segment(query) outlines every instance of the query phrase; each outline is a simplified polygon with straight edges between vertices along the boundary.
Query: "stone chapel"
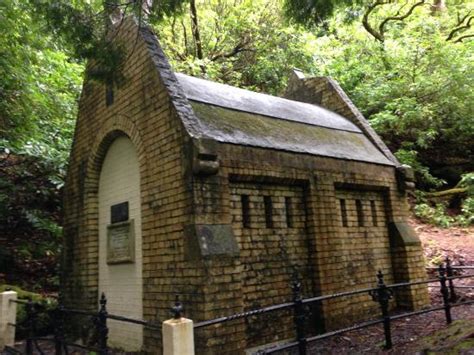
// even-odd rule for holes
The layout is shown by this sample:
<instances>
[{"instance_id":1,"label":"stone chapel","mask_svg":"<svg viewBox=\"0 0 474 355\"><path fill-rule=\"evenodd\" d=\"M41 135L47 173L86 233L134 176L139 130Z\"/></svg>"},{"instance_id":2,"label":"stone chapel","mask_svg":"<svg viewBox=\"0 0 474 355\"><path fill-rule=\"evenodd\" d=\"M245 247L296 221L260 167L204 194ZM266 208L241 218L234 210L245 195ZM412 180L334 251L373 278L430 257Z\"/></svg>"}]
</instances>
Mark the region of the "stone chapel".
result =
<instances>
[{"instance_id":1,"label":"stone chapel","mask_svg":"<svg viewBox=\"0 0 474 355\"><path fill-rule=\"evenodd\" d=\"M413 176L409 168L399 163L336 82L328 77L306 77L296 70L290 79L284 99L173 72L152 29L129 18L122 23L113 39L124 43L128 57L123 70L126 79L122 86L113 88L86 79L83 89L65 189L64 248L62 283L64 300L75 308L95 310L102 291L108 296L108 313L158 322L171 318L169 310L177 294L185 306L185 317L198 321L236 313L291 300L290 280L294 272L302 279L304 296L309 297L375 286L378 269L384 271L386 283L420 280L426 278L420 241L408 224L407 190L413 187ZM195 333L196 343L202 354L241 353L246 349L288 338L286 320L256 317ZM314 321L328 329L363 319L378 308L367 294L357 298L323 302L313 313ZM125 325L110 320L109 344L131 352L160 353L161 334L138 325ZM402 289L395 295L394 306L416 309L428 303L428 294L423 285Z\"/></svg>"}]
</instances>

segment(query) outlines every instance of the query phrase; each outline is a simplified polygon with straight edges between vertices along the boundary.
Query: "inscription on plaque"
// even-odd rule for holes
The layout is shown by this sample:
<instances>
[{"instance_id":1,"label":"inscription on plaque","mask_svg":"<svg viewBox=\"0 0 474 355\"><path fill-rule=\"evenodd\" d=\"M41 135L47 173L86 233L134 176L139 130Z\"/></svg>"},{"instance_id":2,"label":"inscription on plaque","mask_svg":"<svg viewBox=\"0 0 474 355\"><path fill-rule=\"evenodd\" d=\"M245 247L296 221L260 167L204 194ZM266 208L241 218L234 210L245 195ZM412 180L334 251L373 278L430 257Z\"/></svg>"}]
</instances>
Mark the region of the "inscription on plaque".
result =
<instances>
[{"instance_id":1,"label":"inscription on plaque","mask_svg":"<svg viewBox=\"0 0 474 355\"><path fill-rule=\"evenodd\" d=\"M134 263L134 225L133 220L124 222L116 223L107 226L107 264Z\"/></svg>"}]
</instances>

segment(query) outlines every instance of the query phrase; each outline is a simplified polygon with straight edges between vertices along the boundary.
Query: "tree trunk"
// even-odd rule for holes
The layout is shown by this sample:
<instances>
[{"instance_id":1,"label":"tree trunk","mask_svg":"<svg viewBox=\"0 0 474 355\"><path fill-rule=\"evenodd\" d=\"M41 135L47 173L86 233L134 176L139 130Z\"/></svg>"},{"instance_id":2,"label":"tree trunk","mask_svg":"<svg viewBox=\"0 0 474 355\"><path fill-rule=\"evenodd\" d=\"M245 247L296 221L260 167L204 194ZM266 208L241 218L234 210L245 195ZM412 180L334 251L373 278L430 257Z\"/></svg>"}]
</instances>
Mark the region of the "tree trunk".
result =
<instances>
[{"instance_id":1,"label":"tree trunk","mask_svg":"<svg viewBox=\"0 0 474 355\"><path fill-rule=\"evenodd\" d=\"M196 55L198 59L203 59L203 55L202 46L199 28L197 12L195 1L196 0L191 0L190 3L191 16L192 32L195 43L196 51Z\"/></svg>"},{"instance_id":2,"label":"tree trunk","mask_svg":"<svg viewBox=\"0 0 474 355\"><path fill-rule=\"evenodd\" d=\"M434 0L433 4L431 7L431 11L433 15L435 15L447 10L445 0Z\"/></svg>"}]
</instances>

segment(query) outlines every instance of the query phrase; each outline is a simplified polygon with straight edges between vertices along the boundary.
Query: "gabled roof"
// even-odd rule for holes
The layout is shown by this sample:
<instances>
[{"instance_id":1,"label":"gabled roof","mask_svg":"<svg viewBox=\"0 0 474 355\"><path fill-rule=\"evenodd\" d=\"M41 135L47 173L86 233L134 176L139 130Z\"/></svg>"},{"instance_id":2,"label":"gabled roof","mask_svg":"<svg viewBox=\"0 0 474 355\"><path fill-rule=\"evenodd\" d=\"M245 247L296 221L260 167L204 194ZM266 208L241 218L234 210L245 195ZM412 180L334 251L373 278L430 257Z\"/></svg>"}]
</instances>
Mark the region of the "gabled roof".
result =
<instances>
[{"instance_id":1,"label":"gabled roof","mask_svg":"<svg viewBox=\"0 0 474 355\"><path fill-rule=\"evenodd\" d=\"M359 128L346 118L322 107L314 105L253 92L173 72L165 55L155 35L148 26L139 26L139 31L147 46L150 54L173 105L186 130L191 137L212 139L219 142L337 158L341 159L367 162L386 165L394 165Z\"/></svg>"},{"instance_id":2,"label":"gabled roof","mask_svg":"<svg viewBox=\"0 0 474 355\"><path fill-rule=\"evenodd\" d=\"M193 77L179 73L175 74L188 99L199 102L245 112L258 114L270 117L282 119L317 126L360 133L362 131L351 122L338 114L320 106L287 99L242 89L219 83Z\"/></svg>"},{"instance_id":3,"label":"gabled roof","mask_svg":"<svg viewBox=\"0 0 474 355\"><path fill-rule=\"evenodd\" d=\"M254 92L177 73L176 74L178 81L194 112L200 123L200 132L203 137L221 142L309 154L388 165L394 165L362 132L359 128L343 116L319 106Z\"/></svg>"}]
</instances>

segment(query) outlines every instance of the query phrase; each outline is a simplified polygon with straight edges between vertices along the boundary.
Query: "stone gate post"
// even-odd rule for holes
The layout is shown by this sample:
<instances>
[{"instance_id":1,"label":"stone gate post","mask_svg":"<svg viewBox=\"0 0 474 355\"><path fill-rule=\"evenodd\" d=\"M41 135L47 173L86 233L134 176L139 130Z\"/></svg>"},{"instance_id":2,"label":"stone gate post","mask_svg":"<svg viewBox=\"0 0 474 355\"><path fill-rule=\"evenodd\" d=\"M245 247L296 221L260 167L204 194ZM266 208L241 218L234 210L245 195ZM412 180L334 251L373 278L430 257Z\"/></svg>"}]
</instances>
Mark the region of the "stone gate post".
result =
<instances>
[{"instance_id":1,"label":"stone gate post","mask_svg":"<svg viewBox=\"0 0 474 355\"><path fill-rule=\"evenodd\" d=\"M194 336L193 321L182 317L178 319L174 318L163 322L162 326L163 338L163 355L195 355L194 346Z\"/></svg>"},{"instance_id":2,"label":"stone gate post","mask_svg":"<svg viewBox=\"0 0 474 355\"><path fill-rule=\"evenodd\" d=\"M0 293L0 353L4 348L6 346L13 346L15 339L15 332L16 314L17 304L12 301L17 301L17 293L13 291L7 291Z\"/></svg>"}]
</instances>

